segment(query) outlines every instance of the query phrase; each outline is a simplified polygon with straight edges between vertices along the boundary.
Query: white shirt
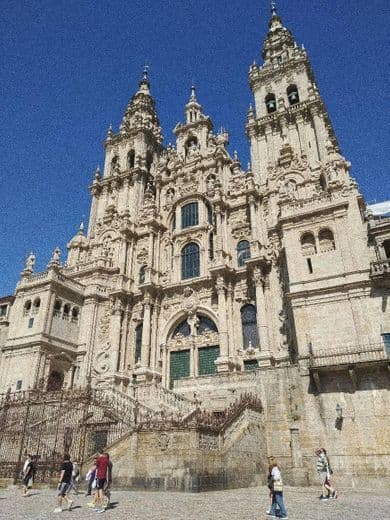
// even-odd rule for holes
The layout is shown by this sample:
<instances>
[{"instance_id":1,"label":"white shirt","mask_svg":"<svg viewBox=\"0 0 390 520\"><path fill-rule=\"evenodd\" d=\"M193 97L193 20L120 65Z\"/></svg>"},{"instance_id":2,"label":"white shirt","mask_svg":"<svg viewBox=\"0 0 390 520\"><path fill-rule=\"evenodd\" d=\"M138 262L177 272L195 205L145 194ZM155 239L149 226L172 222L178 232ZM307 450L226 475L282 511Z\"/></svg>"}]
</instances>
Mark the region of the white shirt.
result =
<instances>
[{"instance_id":1,"label":"white shirt","mask_svg":"<svg viewBox=\"0 0 390 520\"><path fill-rule=\"evenodd\" d=\"M278 467L276 466L272 469L271 474L274 480L281 480L281 473Z\"/></svg>"}]
</instances>

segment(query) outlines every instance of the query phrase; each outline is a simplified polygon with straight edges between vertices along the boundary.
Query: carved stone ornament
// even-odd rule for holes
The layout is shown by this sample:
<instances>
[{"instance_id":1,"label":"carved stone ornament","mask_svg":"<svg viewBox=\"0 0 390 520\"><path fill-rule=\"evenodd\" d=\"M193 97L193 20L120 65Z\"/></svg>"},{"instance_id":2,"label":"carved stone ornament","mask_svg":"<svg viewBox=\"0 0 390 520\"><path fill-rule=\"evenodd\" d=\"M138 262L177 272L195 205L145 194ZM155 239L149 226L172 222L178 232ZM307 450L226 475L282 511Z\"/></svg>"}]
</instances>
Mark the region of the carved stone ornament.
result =
<instances>
[{"instance_id":1,"label":"carved stone ornament","mask_svg":"<svg viewBox=\"0 0 390 520\"><path fill-rule=\"evenodd\" d=\"M140 249L140 250L137 254L137 259L138 263L142 263L141 264L145 262L148 256L148 250L144 247Z\"/></svg>"},{"instance_id":2,"label":"carved stone ornament","mask_svg":"<svg viewBox=\"0 0 390 520\"><path fill-rule=\"evenodd\" d=\"M162 452L168 449L170 443L170 439L169 435L165 433L161 433L159 436L158 441L158 445Z\"/></svg>"},{"instance_id":3,"label":"carved stone ornament","mask_svg":"<svg viewBox=\"0 0 390 520\"><path fill-rule=\"evenodd\" d=\"M100 375L104 374L112 370L112 365L110 357L110 352L111 346L109 342L106 342L102 347L100 351L96 353L93 365L94 372Z\"/></svg>"},{"instance_id":4,"label":"carved stone ornament","mask_svg":"<svg viewBox=\"0 0 390 520\"><path fill-rule=\"evenodd\" d=\"M100 320L98 334L98 342L99 344L103 344L108 341L108 337L111 311L110 305L106 305L104 309L102 318Z\"/></svg>"}]
</instances>

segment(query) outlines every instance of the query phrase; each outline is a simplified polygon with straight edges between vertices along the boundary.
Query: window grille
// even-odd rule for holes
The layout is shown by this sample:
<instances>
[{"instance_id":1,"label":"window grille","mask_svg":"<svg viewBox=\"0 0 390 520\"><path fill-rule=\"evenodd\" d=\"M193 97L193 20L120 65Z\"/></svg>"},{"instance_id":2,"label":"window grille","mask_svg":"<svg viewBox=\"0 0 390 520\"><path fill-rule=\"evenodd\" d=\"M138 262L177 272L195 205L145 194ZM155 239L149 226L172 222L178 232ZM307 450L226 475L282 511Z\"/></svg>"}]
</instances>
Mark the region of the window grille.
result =
<instances>
[{"instance_id":1,"label":"window grille","mask_svg":"<svg viewBox=\"0 0 390 520\"><path fill-rule=\"evenodd\" d=\"M185 246L182 250L181 256L182 264L182 279L187 279L197 277L200 275L200 257L199 246L195 243L190 243Z\"/></svg>"},{"instance_id":2,"label":"window grille","mask_svg":"<svg viewBox=\"0 0 390 520\"><path fill-rule=\"evenodd\" d=\"M186 205L181 208L181 228L185 228L193 226L198 225L199 221L198 212L198 202L194 202Z\"/></svg>"},{"instance_id":3,"label":"window grille","mask_svg":"<svg viewBox=\"0 0 390 520\"><path fill-rule=\"evenodd\" d=\"M248 304L241 308L241 317L243 340L243 345L244 349L248 348L250 343L252 347L257 348L259 345L259 339L257 327L256 306Z\"/></svg>"},{"instance_id":4,"label":"window grille","mask_svg":"<svg viewBox=\"0 0 390 520\"><path fill-rule=\"evenodd\" d=\"M246 260L250 258L250 246L248 241L244 240L243 240L238 243L237 248L237 257L238 267L240 267L244 265Z\"/></svg>"}]
</instances>

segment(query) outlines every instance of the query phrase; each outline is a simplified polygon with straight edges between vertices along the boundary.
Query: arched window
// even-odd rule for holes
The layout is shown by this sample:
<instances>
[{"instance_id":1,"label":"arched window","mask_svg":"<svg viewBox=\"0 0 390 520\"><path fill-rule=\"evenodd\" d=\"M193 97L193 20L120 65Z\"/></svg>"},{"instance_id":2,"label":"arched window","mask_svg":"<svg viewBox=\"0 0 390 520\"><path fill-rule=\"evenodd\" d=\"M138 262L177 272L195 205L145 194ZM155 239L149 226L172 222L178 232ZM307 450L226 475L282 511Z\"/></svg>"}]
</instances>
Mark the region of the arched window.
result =
<instances>
[{"instance_id":1,"label":"arched window","mask_svg":"<svg viewBox=\"0 0 390 520\"><path fill-rule=\"evenodd\" d=\"M246 259L250 258L250 246L248 241L247 240L243 240L238 243L237 248L237 259L238 267L242 267L245 263Z\"/></svg>"},{"instance_id":2,"label":"arched window","mask_svg":"<svg viewBox=\"0 0 390 520\"><path fill-rule=\"evenodd\" d=\"M200 253L199 246L195 243L189 243L182 249L181 256L182 279L187 279L197 277L200 275Z\"/></svg>"},{"instance_id":3,"label":"arched window","mask_svg":"<svg viewBox=\"0 0 390 520\"><path fill-rule=\"evenodd\" d=\"M51 371L51 372L48 378L47 385L47 391L60 391L62 388L64 380L64 374L63 372L55 371Z\"/></svg>"},{"instance_id":4,"label":"arched window","mask_svg":"<svg viewBox=\"0 0 390 520\"><path fill-rule=\"evenodd\" d=\"M272 113L276 111L277 108L275 95L272 93L271 93L266 96L265 101L266 106L267 110L268 113Z\"/></svg>"},{"instance_id":5,"label":"arched window","mask_svg":"<svg viewBox=\"0 0 390 520\"><path fill-rule=\"evenodd\" d=\"M301 246L302 254L305 256L310 256L316 254L317 252L314 234L310 232L307 232L302 235L300 242L301 242Z\"/></svg>"},{"instance_id":6,"label":"arched window","mask_svg":"<svg viewBox=\"0 0 390 520\"><path fill-rule=\"evenodd\" d=\"M188 337L190 334L190 327L187 320L185 320L178 324L174 331L172 337L177 337L175 336L181 335L185 337Z\"/></svg>"},{"instance_id":7,"label":"arched window","mask_svg":"<svg viewBox=\"0 0 390 520\"><path fill-rule=\"evenodd\" d=\"M127 157L128 168L134 168L135 164L135 152L133 149L129 151Z\"/></svg>"},{"instance_id":8,"label":"arched window","mask_svg":"<svg viewBox=\"0 0 390 520\"><path fill-rule=\"evenodd\" d=\"M40 298L36 298L33 303L32 312L33 314L37 314L39 311L40 306L41 302Z\"/></svg>"},{"instance_id":9,"label":"arched window","mask_svg":"<svg viewBox=\"0 0 390 520\"><path fill-rule=\"evenodd\" d=\"M289 102L290 105L293 105L299 103L299 97L298 90L297 86L293 84L294 85L290 85L287 89L287 95Z\"/></svg>"},{"instance_id":10,"label":"arched window","mask_svg":"<svg viewBox=\"0 0 390 520\"><path fill-rule=\"evenodd\" d=\"M73 322L77 322L79 317L79 308L77 307L73 307L72 312L72 320Z\"/></svg>"},{"instance_id":11,"label":"arched window","mask_svg":"<svg viewBox=\"0 0 390 520\"><path fill-rule=\"evenodd\" d=\"M243 348L247 349L250 345L256 349L259 345L259 339L257 327L256 310L256 306L248 304L241 308L241 317L243 340Z\"/></svg>"},{"instance_id":12,"label":"arched window","mask_svg":"<svg viewBox=\"0 0 390 520\"><path fill-rule=\"evenodd\" d=\"M135 363L137 363L141 360L142 342L143 324L141 323L136 326L135 331L135 348L134 359Z\"/></svg>"},{"instance_id":13,"label":"arched window","mask_svg":"<svg viewBox=\"0 0 390 520\"><path fill-rule=\"evenodd\" d=\"M68 317L70 313L70 306L69 304L65 304L63 308L63 315L64 317Z\"/></svg>"},{"instance_id":14,"label":"arched window","mask_svg":"<svg viewBox=\"0 0 390 520\"><path fill-rule=\"evenodd\" d=\"M27 300L24 305L23 310L23 315L28 315L31 309L31 304L32 306L31 300Z\"/></svg>"},{"instance_id":15,"label":"arched window","mask_svg":"<svg viewBox=\"0 0 390 520\"><path fill-rule=\"evenodd\" d=\"M325 229L320 230L318 237L319 238L319 242L320 252L322 253L335 250L335 244L334 237L332 232L329 228L325 228Z\"/></svg>"},{"instance_id":16,"label":"arched window","mask_svg":"<svg viewBox=\"0 0 390 520\"><path fill-rule=\"evenodd\" d=\"M214 322L209 318L205 316L200 315L196 317L198 318L197 328L197 335L200 335L207 331L215 332L219 332Z\"/></svg>"},{"instance_id":17,"label":"arched window","mask_svg":"<svg viewBox=\"0 0 390 520\"><path fill-rule=\"evenodd\" d=\"M111 161L111 173L115 172L118 169L119 165L119 158L118 156L114 156Z\"/></svg>"},{"instance_id":18,"label":"arched window","mask_svg":"<svg viewBox=\"0 0 390 520\"><path fill-rule=\"evenodd\" d=\"M142 265L139 271L139 283L140 285L144 283L145 283L145 272L146 266L144 265Z\"/></svg>"},{"instance_id":19,"label":"arched window","mask_svg":"<svg viewBox=\"0 0 390 520\"><path fill-rule=\"evenodd\" d=\"M185 228L193 226L198 225L199 221L198 210L198 202L193 202L188 204L187 204L181 208L181 228Z\"/></svg>"}]
</instances>

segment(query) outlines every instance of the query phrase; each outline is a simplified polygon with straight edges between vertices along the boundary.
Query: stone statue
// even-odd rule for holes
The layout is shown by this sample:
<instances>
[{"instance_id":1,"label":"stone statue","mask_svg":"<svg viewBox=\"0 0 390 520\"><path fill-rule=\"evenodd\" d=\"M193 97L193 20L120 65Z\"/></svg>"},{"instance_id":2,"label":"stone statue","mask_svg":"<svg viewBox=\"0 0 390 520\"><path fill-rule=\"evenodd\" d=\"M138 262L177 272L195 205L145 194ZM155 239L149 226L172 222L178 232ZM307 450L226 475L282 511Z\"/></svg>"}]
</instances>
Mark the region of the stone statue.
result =
<instances>
[{"instance_id":1,"label":"stone statue","mask_svg":"<svg viewBox=\"0 0 390 520\"><path fill-rule=\"evenodd\" d=\"M31 252L27 258L25 264L25 269L26 271L30 271L32 272L34 268L36 258L33 252Z\"/></svg>"}]
</instances>

